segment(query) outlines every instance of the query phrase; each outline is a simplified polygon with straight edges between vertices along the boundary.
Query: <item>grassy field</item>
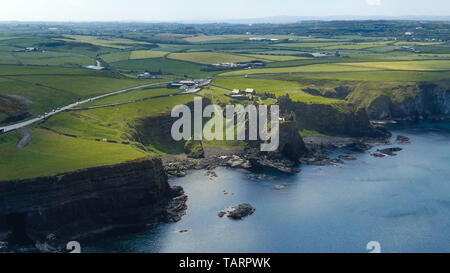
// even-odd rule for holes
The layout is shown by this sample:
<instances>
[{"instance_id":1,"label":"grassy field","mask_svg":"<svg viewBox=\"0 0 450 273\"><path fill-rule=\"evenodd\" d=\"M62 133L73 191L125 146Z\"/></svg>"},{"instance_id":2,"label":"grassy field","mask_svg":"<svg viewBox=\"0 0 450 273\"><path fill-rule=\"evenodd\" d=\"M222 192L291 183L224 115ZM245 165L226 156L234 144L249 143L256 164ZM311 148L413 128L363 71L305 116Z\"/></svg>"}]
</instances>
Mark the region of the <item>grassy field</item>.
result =
<instances>
[{"instance_id":1,"label":"grassy field","mask_svg":"<svg viewBox=\"0 0 450 273\"><path fill-rule=\"evenodd\" d=\"M444 42L425 42L407 41L398 41L400 42L396 42L395 45L403 46L427 46L438 45L442 45L446 43Z\"/></svg>"},{"instance_id":2,"label":"grassy field","mask_svg":"<svg viewBox=\"0 0 450 273\"><path fill-rule=\"evenodd\" d=\"M108 97L94 101L86 103L81 106L86 107L98 105L112 104L131 101L150 98L155 97L167 95L171 95L182 92L178 89L156 88L149 88L147 89L132 91L113 96Z\"/></svg>"},{"instance_id":3,"label":"grassy field","mask_svg":"<svg viewBox=\"0 0 450 273\"><path fill-rule=\"evenodd\" d=\"M84 55L78 54L58 52L50 52L30 52L18 53L12 54L20 64L31 65L41 65L64 66L75 66L88 65L95 64L95 59Z\"/></svg>"},{"instance_id":4,"label":"grassy field","mask_svg":"<svg viewBox=\"0 0 450 273\"><path fill-rule=\"evenodd\" d=\"M111 66L117 68L125 70L134 71L144 71L159 72L173 74L182 76L186 75L192 77L204 77L215 73L205 72L201 70L207 67L199 64L161 58L152 58L154 59L130 60L111 63Z\"/></svg>"},{"instance_id":5,"label":"grassy field","mask_svg":"<svg viewBox=\"0 0 450 273\"><path fill-rule=\"evenodd\" d=\"M373 81L381 83L382 82L404 81L409 82L424 82L428 81L432 82L450 78L450 72L428 72L406 71L371 71L369 72L363 72L325 73L310 74L284 75L280 76L280 78L291 79L305 79L328 80L351 81Z\"/></svg>"},{"instance_id":6,"label":"grassy field","mask_svg":"<svg viewBox=\"0 0 450 273\"><path fill-rule=\"evenodd\" d=\"M379 62L357 63L342 63L342 65L346 65L359 68L362 67L376 68L394 70L404 70L423 71L432 70L430 71L437 70L450 70L450 62L442 60L435 60L431 61L413 61L391 62Z\"/></svg>"},{"instance_id":7,"label":"grassy field","mask_svg":"<svg viewBox=\"0 0 450 273\"><path fill-rule=\"evenodd\" d=\"M313 96L301 90L314 86L308 85L303 85L298 82L292 81L285 81L270 79L256 78L220 77L214 80L214 84L219 86L226 87L230 89L239 89L244 90L247 88L253 88L258 93L270 93L274 94L278 97L288 94L294 101L298 101L308 103L333 104L340 104L345 102L341 100L328 98L320 96Z\"/></svg>"},{"instance_id":8,"label":"grassy field","mask_svg":"<svg viewBox=\"0 0 450 273\"><path fill-rule=\"evenodd\" d=\"M104 76L109 74L103 71L96 71L85 69L72 68L58 67L46 67L34 65L35 66L15 65L0 65L0 77L3 76L29 75L69 75L67 76L74 75L95 75Z\"/></svg>"},{"instance_id":9,"label":"grassy field","mask_svg":"<svg viewBox=\"0 0 450 273\"><path fill-rule=\"evenodd\" d=\"M227 62L231 63L242 62L249 62L255 60L260 60L253 57L243 56L232 54L221 53L213 52L192 52L190 53L173 53L168 55L168 58L178 60L192 62L202 64L208 64L223 63Z\"/></svg>"},{"instance_id":10,"label":"grassy field","mask_svg":"<svg viewBox=\"0 0 450 273\"><path fill-rule=\"evenodd\" d=\"M317 49L326 47L331 46L345 45L347 43L339 42L333 42L326 41L322 42L312 42L292 43L282 43L271 45L274 47L278 47L297 48L312 48Z\"/></svg>"},{"instance_id":11,"label":"grassy field","mask_svg":"<svg viewBox=\"0 0 450 273\"><path fill-rule=\"evenodd\" d=\"M232 41L241 42L246 41L251 37L269 38L278 39L302 38L305 39L305 37L301 37L290 35L257 35L253 36L245 35L234 34L222 35L210 35L198 34L200 35L196 35L189 37L184 38L185 41L192 43L216 43L220 42L223 43Z\"/></svg>"},{"instance_id":12,"label":"grassy field","mask_svg":"<svg viewBox=\"0 0 450 273\"><path fill-rule=\"evenodd\" d=\"M111 53L103 55L100 56L102 60L103 60L108 63L118 62L120 61L129 60L131 52L132 51L122 51L124 52L119 52Z\"/></svg>"},{"instance_id":13,"label":"grassy field","mask_svg":"<svg viewBox=\"0 0 450 273\"><path fill-rule=\"evenodd\" d=\"M311 59L307 57L292 56L282 55L273 55L265 54L267 55L261 54L240 54L243 56L254 58L268 62L276 62L289 61L296 60Z\"/></svg>"},{"instance_id":14,"label":"grassy field","mask_svg":"<svg viewBox=\"0 0 450 273\"><path fill-rule=\"evenodd\" d=\"M243 70L228 72L221 74L221 76L234 76L243 75L266 74L303 73L309 73L332 72L360 71L373 71L380 70L380 68L361 66L354 65L354 66L339 64L316 64L312 65L309 65L293 67L271 68L254 69L248 70Z\"/></svg>"},{"instance_id":15,"label":"grassy field","mask_svg":"<svg viewBox=\"0 0 450 273\"><path fill-rule=\"evenodd\" d=\"M150 43L137 41L126 39L112 38L106 37L104 38L95 36L73 35L64 35L65 38L59 38L55 39L67 42L71 42L86 43L98 46L115 48L120 49L130 48L136 45L150 45Z\"/></svg>"},{"instance_id":16,"label":"grassy field","mask_svg":"<svg viewBox=\"0 0 450 273\"><path fill-rule=\"evenodd\" d=\"M42 114L58 107L66 105L81 99L96 95L160 81L162 80L139 80L115 78L111 77L107 72L97 72L84 69L73 69L45 67L23 66L0 66L0 94L5 95L17 95L22 97L27 102L26 106L31 113L35 115Z\"/></svg>"},{"instance_id":17,"label":"grassy field","mask_svg":"<svg viewBox=\"0 0 450 273\"><path fill-rule=\"evenodd\" d=\"M133 26L137 31L110 28L103 30L82 26L69 32L62 30L56 34L46 31L35 35L36 30L22 33L21 31L0 35L0 102L13 98L21 104L7 102L0 113L0 120L8 119L7 110L18 105L34 116L84 98L150 83L182 79L214 77L213 84L230 89L254 88L258 94L271 93L278 97L287 94L295 101L313 104L326 104L343 111L349 111L351 105L367 109L379 96L387 96L396 102L417 95L423 82L439 84L450 79L450 46L444 42L414 41L409 37L382 36L358 34L365 29L354 29L346 34L336 30L316 35L320 29L305 23L301 29L293 29L292 34L307 28L314 32L302 35L265 35L270 29L245 35L247 26L240 26L238 31L228 32L229 24L220 25L211 33L236 33L217 36L206 31L185 30L174 25L164 26L178 30L163 32L153 28L142 29L139 25ZM15 147L22 135L20 131L0 135L0 148L3 154L0 164L0 180L54 174L89 167L116 163L153 154L179 153L183 151L183 142L173 142L164 131L168 125L168 116L175 105L191 103L196 95L173 95L179 93L180 89L168 89L163 85L141 90L135 90L84 104L79 107L94 106L127 102L123 105L60 113L32 126L33 140L24 150ZM250 100L237 100L226 96L230 91L221 87L207 86L197 94L217 104L249 104ZM210 64L229 62L246 62L261 61L267 66L259 69L212 71ZM204 141L205 147L245 147L243 142ZM135 74L148 70L164 79L137 80ZM81 69L81 65L94 64L98 58L108 70L100 71ZM314 52L337 52L340 56L321 58L308 57ZM39 47L45 52L15 52L26 47ZM317 131L301 127L301 135L321 135ZM277 41L250 41L251 37L272 38ZM400 46L411 46L422 53L401 50ZM261 102L267 104L277 103L275 99L269 98ZM343 28L349 22L339 22Z\"/></svg>"},{"instance_id":18,"label":"grassy field","mask_svg":"<svg viewBox=\"0 0 450 273\"><path fill-rule=\"evenodd\" d=\"M346 44L331 45L323 47L321 47L321 49L328 50L350 49L351 50L358 50L376 47L377 47L386 45L394 43L391 41L382 41L378 42L369 42Z\"/></svg>"},{"instance_id":19,"label":"grassy field","mask_svg":"<svg viewBox=\"0 0 450 273\"><path fill-rule=\"evenodd\" d=\"M142 50L135 50L137 51L132 51L130 55L130 59L142 59L157 58L165 56L168 52L160 51Z\"/></svg>"},{"instance_id":20,"label":"grassy field","mask_svg":"<svg viewBox=\"0 0 450 273\"><path fill-rule=\"evenodd\" d=\"M25 149L20 150L15 147L21 136L21 132L17 131L0 136L0 145L2 153L0 160L0 180L5 180L29 178L38 176L53 175L64 172L90 167L112 164L147 156L148 154L129 145L125 145L92 141L78 139L64 136L42 129L32 129L33 139Z\"/></svg>"},{"instance_id":21,"label":"grassy field","mask_svg":"<svg viewBox=\"0 0 450 273\"><path fill-rule=\"evenodd\" d=\"M79 111L79 115L86 119L95 121L99 124L108 128L120 130L124 132L129 131L131 123L139 118L170 114L174 105L183 104L193 101L193 95L184 95L180 96L161 98L135 103L112 107L101 108L83 111Z\"/></svg>"}]
</instances>

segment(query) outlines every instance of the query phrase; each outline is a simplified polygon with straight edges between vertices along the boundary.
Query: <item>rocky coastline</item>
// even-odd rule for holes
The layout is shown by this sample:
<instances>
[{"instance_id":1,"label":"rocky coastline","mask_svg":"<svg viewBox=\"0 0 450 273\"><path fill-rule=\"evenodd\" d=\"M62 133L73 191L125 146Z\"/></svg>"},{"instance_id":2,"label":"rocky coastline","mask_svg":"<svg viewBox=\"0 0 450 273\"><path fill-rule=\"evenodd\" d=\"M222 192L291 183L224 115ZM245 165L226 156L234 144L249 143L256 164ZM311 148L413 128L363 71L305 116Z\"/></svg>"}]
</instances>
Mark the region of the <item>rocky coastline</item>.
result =
<instances>
[{"instance_id":1,"label":"rocky coastline","mask_svg":"<svg viewBox=\"0 0 450 273\"><path fill-rule=\"evenodd\" d=\"M351 155L345 154L340 155L336 158L330 158L330 152L335 149L347 149L353 152L359 152L364 153L376 146L392 145L388 138L348 138L324 136L318 137L304 137L305 145L307 151L295 161L290 160L284 157L274 157L266 155L262 155L253 149L246 149L233 155L228 155L225 149L223 155L218 148L215 155L202 158L193 158L186 156L167 156L163 157L164 167L169 176L174 177L182 177L186 176L189 170L212 170L218 167L240 168L257 173L267 171L268 169L282 173L291 174L299 173L301 164L323 166L334 166L337 164L343 164L347 161L356 160Z\"/></svg>"},{"instance_id":2,"label":"rocky coastline","mask_svg":"<svg viewBox=\"0 0 450 273\"><path fill-rule=\"evenodd\" d=\"M8 245L27 245L43 252L64 252L67 242L76 240L81 242L102 234L120 231L129 231L155 227L161 222L178 222L185 213L187 197L181 187L170 187L167 174L164 170L161 159L157 157L150 157L110 166L96 167L53 176L14 181L1 181L0 186L0 239L1 243L0 252L8 252Z\"/></svg>"}]
</instances>

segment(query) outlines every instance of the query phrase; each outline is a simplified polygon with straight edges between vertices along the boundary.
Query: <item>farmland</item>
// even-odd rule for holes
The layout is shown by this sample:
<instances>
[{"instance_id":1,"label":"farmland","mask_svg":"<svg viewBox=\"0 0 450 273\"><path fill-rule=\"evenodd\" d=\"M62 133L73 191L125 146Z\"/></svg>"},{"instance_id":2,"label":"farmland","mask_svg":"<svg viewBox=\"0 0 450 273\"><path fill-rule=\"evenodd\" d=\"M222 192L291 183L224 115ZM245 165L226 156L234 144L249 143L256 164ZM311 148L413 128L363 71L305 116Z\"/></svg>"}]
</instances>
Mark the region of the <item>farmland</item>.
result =
<instances>
[{"instance_id":1,"label":"farmland","mask_svg":"<svg viewBox=\"0 0 450 273\"><path fill-rule=\"evenodd\" d=\"M450 75L450 49L448 29L439 24L425 23L428 27L414 37L403 35L408 28L417 27L414 22L335 22L325 23L285 24L287 25L195 25L123 24L95 26L87 24L64 25L58 33L30 26L19 29L0 28L0 126L32 118L76 101L127 88L161 82L161 85L127 92L85 103L70 111L59 113L30 126L33 138L29 145L21 150L15 146L23 135L19 130L0 135L0 146L5 155L0 163L0 179L12 179L54 174L89 167L116 163L149 155L162 155L183 152L183 142L175 143L165 131L170 113L175 105L192 103L194 96L201 96L219 104L277 103L277 97L288 95L294 101L311 107L324 106L346 113L353 109L375 109L380 106L373 102L386 97L395 102L413 98L421 91L421 86L438 86L443 90L448 90ZM167 82L210 77L213 85L205 86L196 94L181 94L182 90L166 88ZM239 100L228 96L231 89L247 89L256 89L256 98ZM243 147L245 143L209 141L203 144L208 147ZM302 135L325 135L327 130L318 131L314 126L300 125ZM219 67L211 65L219 63L258 63L258 67L227 66ZM85 65L94 65L98 62L106 69L99 71L87 69ZM141 77L147 71L149 78Z\"/></svg>"},{"instance_id":2,"label":"farmland","mask_svg":"<svg viewBox=\"0 0 450 273\"><path fill-rule=\"evenodd\" d=\"M173 53L168 56L168 58L177 60L186 61L203 64L209 64L229 62L231 63L240 62L249 62L257 59L255 58L230 54L221 53L207 52L193 52L191 53Z\"/></svg>"}]
</instances>

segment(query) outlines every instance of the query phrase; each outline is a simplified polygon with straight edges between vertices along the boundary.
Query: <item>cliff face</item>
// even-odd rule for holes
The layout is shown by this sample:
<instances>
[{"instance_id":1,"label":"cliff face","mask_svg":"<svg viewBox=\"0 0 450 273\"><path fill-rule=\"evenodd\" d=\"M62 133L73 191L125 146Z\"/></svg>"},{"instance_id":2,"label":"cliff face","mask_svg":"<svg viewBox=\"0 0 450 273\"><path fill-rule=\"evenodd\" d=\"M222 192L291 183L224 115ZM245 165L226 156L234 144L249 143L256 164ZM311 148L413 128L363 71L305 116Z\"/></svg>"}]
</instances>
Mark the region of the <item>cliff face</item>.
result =
<instances>
[{"instance_id":1,"label":"cliff face","mask_svg":"<svg viewBox=\"0 0 450 273\"><path fill-rule=\"evenodd\" d=\"M323 104L309 104L301 102L294 102L287 96L279 98L280 111L283 113L295 112L298 123L304 128L328 134L356 137L382 137L385 133L374 128L370 123L367 113L363 110L355 110L350 107L344 111L340 111L331 105Z\"/></svg>"},{"instance_id":2,"label":"cliff face","mask_svg":"<svg viewBox=\"0 0 450 273\"><path fill-rule=\"evenodd\" d=\"M423 84L418 86L419 92L413 96L401 99L396 99L395 97L383 96L378 97L365 109L371 119L378 120L392 119L397 120L429 120L446 118L450 118L450 90L445 85L429 84Z\"/></svg>"},{"instance_id":3,"label":"cliff face","mask_svg":"<svg viewBox=\"0 0 450 273\"><path fill-rule=\"evenodd\" d=\"M28 240L35 242L46 242L56 246L64 245L69 240L73 240L119 228L134 228L154 225L161 221L178 221L184 211L186 198L180 188L171 188L168 183L168 179L159 158L147 158L140 160L132 161L116 165L92 168L73 172L51 177L44 177L24 180L0 182L0 233L9 234L9 239L13 241Z\"/></svg>"},{"instance_id":4,"label":"cliff face","mask_svg":"<svg viewBox=\"0 0 450 273\"><path fill-rule=\"evenodd\" d=\"M300 136L298 127L295 118L293 120L285 121L280 123L280 141L278 149L279 152L288 159L292 161L296 162L303 156L308 152L306 148L305 144L301 136Z\"/></svg>"}]
</instances>

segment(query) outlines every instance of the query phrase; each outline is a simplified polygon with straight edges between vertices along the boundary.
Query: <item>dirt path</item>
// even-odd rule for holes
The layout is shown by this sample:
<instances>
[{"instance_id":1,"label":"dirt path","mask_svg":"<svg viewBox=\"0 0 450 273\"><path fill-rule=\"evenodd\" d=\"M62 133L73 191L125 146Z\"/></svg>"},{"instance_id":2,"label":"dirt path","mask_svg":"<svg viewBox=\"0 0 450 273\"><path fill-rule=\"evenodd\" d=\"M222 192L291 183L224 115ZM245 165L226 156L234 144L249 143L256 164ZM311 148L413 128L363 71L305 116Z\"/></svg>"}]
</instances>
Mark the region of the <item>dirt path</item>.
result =
<instances>
[{"instance_id":1,"label":"dirt path","mask_svg":"<svg viewBox=\"0 0 450 273\"><path fill-rule=\"evenodd\" d=\"M19 149L24 149L28 144L31 141L32 137L31 131L27 128L23 127L21 129L24 135L20 141L18 142L17 147Z\"/></svg>"}]
</instances>

